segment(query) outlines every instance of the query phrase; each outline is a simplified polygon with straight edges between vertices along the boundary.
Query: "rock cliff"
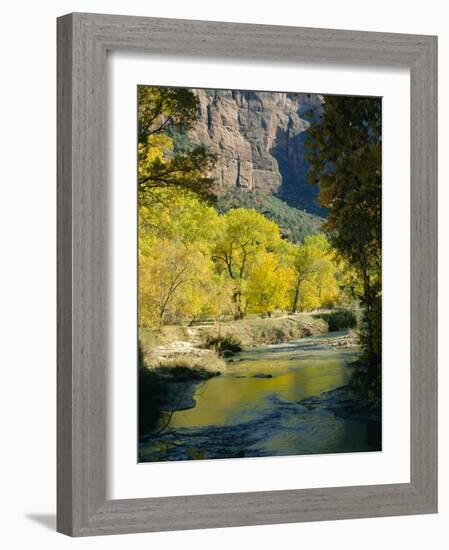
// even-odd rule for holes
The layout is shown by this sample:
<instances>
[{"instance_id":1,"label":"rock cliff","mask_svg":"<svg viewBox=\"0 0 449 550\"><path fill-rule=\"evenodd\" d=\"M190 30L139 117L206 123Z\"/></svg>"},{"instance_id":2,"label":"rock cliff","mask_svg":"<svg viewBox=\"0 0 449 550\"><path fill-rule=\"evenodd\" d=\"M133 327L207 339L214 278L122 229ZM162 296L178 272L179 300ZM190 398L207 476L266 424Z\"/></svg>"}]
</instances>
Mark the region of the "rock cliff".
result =
<instances>
[{"instance_id":1,"label":"rock cliff","mask_svg":"<svg viewBox=\"0 0 449 550\"><path fill-rule=\"evenodd\" d=\"M216 191L218 195L223 195L236 188L276 195L292 206L319 213L316 198L317 189L306 182L307 163L304 159L305 150L304 141L311 121L321 113L322 96L314 94L242 91L206 90L199 89L195 91L199 101L199 116L195 127L189 131L189 139L195 143L202 143L218 154L218 161L214 175L217 183Z\"/></svg>"}]
</instances>

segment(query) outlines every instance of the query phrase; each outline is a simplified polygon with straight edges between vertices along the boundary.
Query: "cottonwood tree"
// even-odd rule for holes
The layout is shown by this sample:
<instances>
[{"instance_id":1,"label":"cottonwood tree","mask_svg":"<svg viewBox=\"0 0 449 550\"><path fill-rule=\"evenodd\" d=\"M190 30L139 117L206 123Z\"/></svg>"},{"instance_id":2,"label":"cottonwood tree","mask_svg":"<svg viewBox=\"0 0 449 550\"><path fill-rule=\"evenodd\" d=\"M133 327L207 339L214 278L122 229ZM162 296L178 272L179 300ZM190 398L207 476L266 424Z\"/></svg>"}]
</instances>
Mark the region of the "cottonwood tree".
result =
<instances>
[{"instance_id":1,"label":"cottonwood tree","mask_svg":"<svg viewBox=\"0 0 449 550\"><path fill-rule=\"evenodd\" d=\"M212 276L212 262L193 245L181 245L171 241L156 240L148 251L148 255L141 256L139 260L139 326L161 327L167 320L188 319L199 313L203 307L204 295L203 289L205 284Z\"/></svg>"},{"instance_id":2,"label":"cottonwood tree","mask_svg":"<svg viewBox=\"0 0 449 550\"><path fill-rule=\"evenodd\" d=\"M249 311L256 313L261 313L271 315L272 311L276 309L285 309L288 305L288 292L290 275L288 267L283 264L282 259L274 253L262 252L256 258L250 272L246 293L246 297Z\"/></svg>"},{"instance_id":3,"label":"cottonwood tree","mask_svg":"<svg viewBox=\"0 0 449 550\"><path fill-rule=\"evenodd\" d=\"M280 228L276 224L254 210L250 210L238 208L230 210L223 215L223 230L212 251L212 258L217 264L220 271L225 273L231 280L233 284L233 298L235 309L235 318L240 319L244 317L247 307L246 289L251 271L258 255L263 252L274 251L281 241Z\"/></svg>"},{"instance_id":4,"label":"cottonwood tree","mask_svg":"<svg viewBox=\"0 0 449 550\"><path fill-rule=\"evenodd\" d=\"M291 269L293 273L292 277L290 310L293 314L298 311L315 309L324 305L330 305L338 298L338 290L336 278L336 268L331 249L324 235L306 236L303 245L299 243L291 247L290 260Z\"/></svg>"}]
</instances>

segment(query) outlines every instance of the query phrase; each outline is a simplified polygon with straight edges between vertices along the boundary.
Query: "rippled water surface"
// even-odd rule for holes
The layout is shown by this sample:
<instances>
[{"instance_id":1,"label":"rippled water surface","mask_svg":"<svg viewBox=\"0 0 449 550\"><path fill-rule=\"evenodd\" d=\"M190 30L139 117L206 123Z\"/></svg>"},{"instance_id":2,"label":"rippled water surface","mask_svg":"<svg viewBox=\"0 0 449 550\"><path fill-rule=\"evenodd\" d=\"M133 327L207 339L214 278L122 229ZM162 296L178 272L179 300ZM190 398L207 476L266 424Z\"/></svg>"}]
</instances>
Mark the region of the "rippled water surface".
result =
<instances>
[{"instance_id":1,"label":"rippled water surface","mask_svg":"<svg viewBox=\"0 0 449 550\"><path fill-rule=\"evenodd\" d=\"M229 362L225 374L208 380L196 386L194 396L196 407L186 410L176 411L173 415L168 429L156 438L143 440L139 448L140 460L147 461L241 457L367 451L380 450L380 424L371 420L354 419L337 416L327 407L307 407L302 400L346 385L353 370L346 365L358 356L354 351L337 350L325 345L323 337L313 337L293 343L254 349L237 354Z\"/></svg>"}]
</instances>

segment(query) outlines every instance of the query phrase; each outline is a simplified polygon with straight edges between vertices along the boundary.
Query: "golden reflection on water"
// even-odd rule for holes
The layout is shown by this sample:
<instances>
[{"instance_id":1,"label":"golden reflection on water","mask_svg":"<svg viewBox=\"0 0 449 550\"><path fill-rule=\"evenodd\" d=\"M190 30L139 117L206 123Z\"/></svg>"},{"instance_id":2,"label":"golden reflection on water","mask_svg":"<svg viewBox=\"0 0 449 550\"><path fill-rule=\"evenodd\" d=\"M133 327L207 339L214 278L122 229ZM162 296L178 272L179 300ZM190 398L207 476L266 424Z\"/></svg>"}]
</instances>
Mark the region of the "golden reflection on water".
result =
<instances>
[{"instance_id":1,"label":"golden reflection on water","mask_svg":"<svg viewBox=\"0 0 449 550\"><path fill-rule=\"evenodd\" d=\"M177 428L188 428L215 425L230 425L256 418L273 406L269 398L274 396L284 401L296 402L346 384L352 370L345 364L355 356L353 352L330 350L308 351L310 352L281 351L266 349L237 354L232 362L228 363L226 372L222 376L211 379L197 386L194 397L197 405L192 409L174 412L170 427ZM273 378L258 378L253 375L267 375L271 374Z\"/></svg>"}]
</instances>

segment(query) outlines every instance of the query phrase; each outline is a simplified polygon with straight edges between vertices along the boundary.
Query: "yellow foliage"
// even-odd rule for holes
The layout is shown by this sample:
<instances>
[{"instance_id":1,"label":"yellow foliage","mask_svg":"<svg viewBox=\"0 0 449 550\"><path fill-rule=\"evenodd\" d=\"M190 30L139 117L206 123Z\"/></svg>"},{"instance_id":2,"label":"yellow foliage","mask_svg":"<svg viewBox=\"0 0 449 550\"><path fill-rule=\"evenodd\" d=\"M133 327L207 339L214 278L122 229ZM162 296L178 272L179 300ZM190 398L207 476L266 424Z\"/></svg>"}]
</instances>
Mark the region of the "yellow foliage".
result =
<instances>
[{"instance_id":1,"label":"yellow foliage","mask_svg":"<svg viewBox=\"0 0 449 550\"><path fill-rule=\"evenodd\" d=\"M287 267L280 265L280 259L273 253L262 252L258 256L251 270L246 291L247 311L257 313L269 313L275 309L284 309L288 307L288 292L292 277L292 271Z\"/></svg>"},{"instance_id":2,"label":"yellow foliage","mask_svg":"<svg viewBox=\"0 0 449 550\"><path fill-rule=\"evenodd\" d=\"M280 228L273 222L254 210L240 208L227 211L222 217L221 233L212 251L212 257L216 263L218 272L229 278L233 285L233 298L236 317L242 317L247 309L248 303L247 289L251 271L254 269L258 256L262 253L275 251L281 242Z\"/></svg>"},{"instance_id":3,"label":"yellow foliage","mask_svg":"<svg viewBox=\"0 0 449 550\"><path fill-rule=\"evenodd\" d=\"M171 188L154 190L152 205L139 203L139 235L140 239L139 250L145 254L147 244L157 239L162 239L178 241L187 244L195 243L198 248L204 251L209 250L214 243L221 226L221 220L215 209L190 192Z\"/></svg>"},{"instance_id":4,"label":"yellow foliage","mask_svg":"<svg viewBox=\"0 0 449 550\"><path fill-rule=\"evenodd\" d=\"M308 237L300 244L294 246L291 255L291 266L295 273L294 282L290 290L291 308L293 312L300 310L313 310L325 306L332 306L339 299L339 291L336 276L336 264L334 254L323 234Z\"/></svg>"},{"instance_id":5,"label":"yellow foliage","mask_svg":"<svg viewBox=\"0 0 449 550\"><path fill-rule=\"evenodd\" d=\"M184 245L165 240L155 240L152 246L148 246L147 255L141 254L139 258L139 316L140 326L159 326L165 322L174 322L178 320L187 320L199 314L204 306L204 290L213 274L213 266L211 260L200 251L192 245Z\"/></svg>"},{"instance_id":6,"label":"yellow foliage","mask_svg":"<svg viewBox=\"0 0 449 550\"><path fill-rule=\"evenodd\" d=\"M157 88L140 85L138 106L139 272L139 321L141 326L157 327L165 323L187 322L200 317L212 317L218 322L231 314L240 318L248 312L266 314L276 309L309 310L332 305L340 300L340 287L351 289L352 279L345 265L338 263L324 235L308 236L302 244L293 244L283 239L278 225L253 209L232 209L221 215L205 201L214 183L208 176L214 164L213 156L202 145L179 153L166 131L168 127L183 133L195 119L197 105L195 95L185 89Z\"/></svg>"}]
</instances>

